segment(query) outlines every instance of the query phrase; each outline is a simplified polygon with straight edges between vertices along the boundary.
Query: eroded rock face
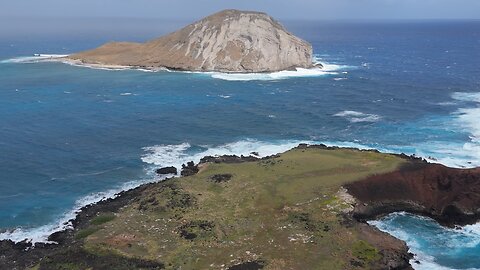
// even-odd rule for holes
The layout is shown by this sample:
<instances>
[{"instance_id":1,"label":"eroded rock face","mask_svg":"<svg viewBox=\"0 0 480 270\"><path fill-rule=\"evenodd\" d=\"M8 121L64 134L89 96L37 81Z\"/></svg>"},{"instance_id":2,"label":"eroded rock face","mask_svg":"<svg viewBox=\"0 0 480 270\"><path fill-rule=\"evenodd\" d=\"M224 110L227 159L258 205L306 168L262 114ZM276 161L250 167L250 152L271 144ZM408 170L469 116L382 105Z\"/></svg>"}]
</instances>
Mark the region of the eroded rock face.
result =
<instances>
[{"instance_id":1,"label":"eroded rock face","mask_svg":"<svg viewBox=\"0 0 480 270\"><path fill-rule=\"evenodd\" d=\"M96 49L71 55L69 59L85 63L128 66L148 68L159 68L163 67L178 70L204 71L239 72L268 72L299 68L312 68L312 45L288 32L284 27L271 17L264 13L233 10L226 10L207 17L180 30L154 40L144 43L115 42L106 44Z\"/></svg>"},{"instance_id":2,"label":"eroded rock face","mask_svg":"<svg viewBox=\"0 0 480 270\"><path fill-rule=\"evenodd\" d=\"M372 176L364 180L345 185L349 193L359 200L355 210L355 216L361 219L370 219L385 214L398 211L405 211L427 215L446 225L464 224L475 223L480 219L480 168L474 169L456 169L437 164L431 164L415 162L410 165L390 173Z\"/></svg>"}]
</instances>

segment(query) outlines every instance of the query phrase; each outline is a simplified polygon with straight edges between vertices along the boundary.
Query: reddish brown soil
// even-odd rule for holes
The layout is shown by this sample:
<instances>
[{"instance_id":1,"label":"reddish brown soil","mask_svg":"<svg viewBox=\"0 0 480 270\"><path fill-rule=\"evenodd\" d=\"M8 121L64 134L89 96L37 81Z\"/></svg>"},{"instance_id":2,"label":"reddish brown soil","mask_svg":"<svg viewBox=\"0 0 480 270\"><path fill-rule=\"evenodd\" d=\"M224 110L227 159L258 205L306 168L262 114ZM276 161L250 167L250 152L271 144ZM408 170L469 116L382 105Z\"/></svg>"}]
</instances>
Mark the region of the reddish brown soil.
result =
<instances>
[{"instance_id":1,"label":"reddish brown soil","mask_svg":"<svg viewBox=\"0 0 480 270\"><path fill-rule=\"evenodd\" d=\"M363 220L370 219L396 211L404 211L416 213L432 217L444 225L459 225L475 223L480 219L480 168L472 169L456 169L437 164L430 164L416 161L412 162L398 170L390 173L372 176L364 180L352 183L346 186L350 194L360 201L357 205L354 216L358 219Z\"/></svg>"}]
</instances>

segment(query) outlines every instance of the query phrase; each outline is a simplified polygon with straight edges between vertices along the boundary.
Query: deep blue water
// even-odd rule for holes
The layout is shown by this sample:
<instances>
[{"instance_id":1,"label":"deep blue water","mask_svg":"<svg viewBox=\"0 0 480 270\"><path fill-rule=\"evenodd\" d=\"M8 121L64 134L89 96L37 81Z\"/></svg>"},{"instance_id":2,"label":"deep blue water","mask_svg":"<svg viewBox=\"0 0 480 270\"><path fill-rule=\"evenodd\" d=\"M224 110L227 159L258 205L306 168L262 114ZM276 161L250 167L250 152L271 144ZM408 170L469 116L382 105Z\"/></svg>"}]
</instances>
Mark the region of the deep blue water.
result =
<instances>
[{"instance_id":1,"label":"deep blue water","mask_svg":"<svg viewBox=\"0 0 480 270\"><path fill-rule=\"evenodd\" d=\"M288 29L314 44L315 52L322 62L333 64L329 73L313 77L293 77L271 80L229 81L223 75L156 72L98 70L51 62L18 63L10 59L41 53L64 54L95 47L109 40L146 40L172 30L181 23L162 24L163 28L151 28L152 22L140 21L125 30L121 27L91 28L91 34L51 33L7 34L0 41L0 101L0 230L23 229L0 235L18 240L24 237L42 238L71 214L71 210L121 189L154 179L153 168L165 165L177 165L208 153L247 153L260 149L260 153L267 154L285 150L301 141L326 142L331 144L362 146L429 157L451 166L480 167L480 22L353 22L349 23L313 22L287 22ZM467 255L454 257L447 263L439 259L437 264L462 269L480 267L480 248L478 244ZM399 220L388 221L393 227L402 225L403 219L421 225L426 221L407 216ZM144 25L150 25L140 33L135 30ZM427 255L435 257L438 253L425 251ZM438 228L430 230L425 231L436 235Z\"/></svg>"}]
</instances>

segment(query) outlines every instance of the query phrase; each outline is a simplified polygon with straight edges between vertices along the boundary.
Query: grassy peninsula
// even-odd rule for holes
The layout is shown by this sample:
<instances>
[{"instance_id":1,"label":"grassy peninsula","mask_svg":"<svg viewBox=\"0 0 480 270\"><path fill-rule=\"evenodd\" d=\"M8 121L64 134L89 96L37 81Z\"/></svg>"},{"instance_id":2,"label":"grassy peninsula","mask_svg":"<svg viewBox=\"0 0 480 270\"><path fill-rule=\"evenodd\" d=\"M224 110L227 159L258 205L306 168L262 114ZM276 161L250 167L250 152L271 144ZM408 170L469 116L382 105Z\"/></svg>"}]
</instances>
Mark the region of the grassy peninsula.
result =
<instances>
[{"instance_id":1,"label":"grassy peninsula","mask_svg":"<svg viewBox=\"0 0 480 270\"><path fill-rule=\"evenodd\" d=\"M80 224L72 233L71 243L66 247L46 255L40 262L32 265L31 269L115 269L384 269L388 265L408 260L404 243L353 219L351 215L355 199L341 186L374 175L393 171L408 161L398 156L369 151L307 147L299 147L277 156L248 162L222 163L211 162L199 164L199 173L188 177L174 178L161 182L147 185L118 209L106 207L95 209L87 222Z\"/></svg>"}]
</instances>

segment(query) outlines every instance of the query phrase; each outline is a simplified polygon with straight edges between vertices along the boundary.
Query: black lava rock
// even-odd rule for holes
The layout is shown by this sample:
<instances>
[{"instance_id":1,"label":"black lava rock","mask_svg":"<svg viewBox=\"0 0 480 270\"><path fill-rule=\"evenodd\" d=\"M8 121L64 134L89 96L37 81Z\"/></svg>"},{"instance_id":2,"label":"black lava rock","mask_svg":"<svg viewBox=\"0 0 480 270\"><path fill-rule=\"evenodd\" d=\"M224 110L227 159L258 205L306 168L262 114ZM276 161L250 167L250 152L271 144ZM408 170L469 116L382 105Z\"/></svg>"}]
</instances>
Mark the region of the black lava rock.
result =
<instances>
[{"instance_id":1,"label":"black lava rock","mask_svg":"<svg viewBox=\"0 0 480 270\"><path fill-rule=\"evenodd\" d=\"M156 170L156 173L159 174L177 174L177 168L176 168L172 166L168 167L164 167Z\"/></svg>"}]
</instances>

